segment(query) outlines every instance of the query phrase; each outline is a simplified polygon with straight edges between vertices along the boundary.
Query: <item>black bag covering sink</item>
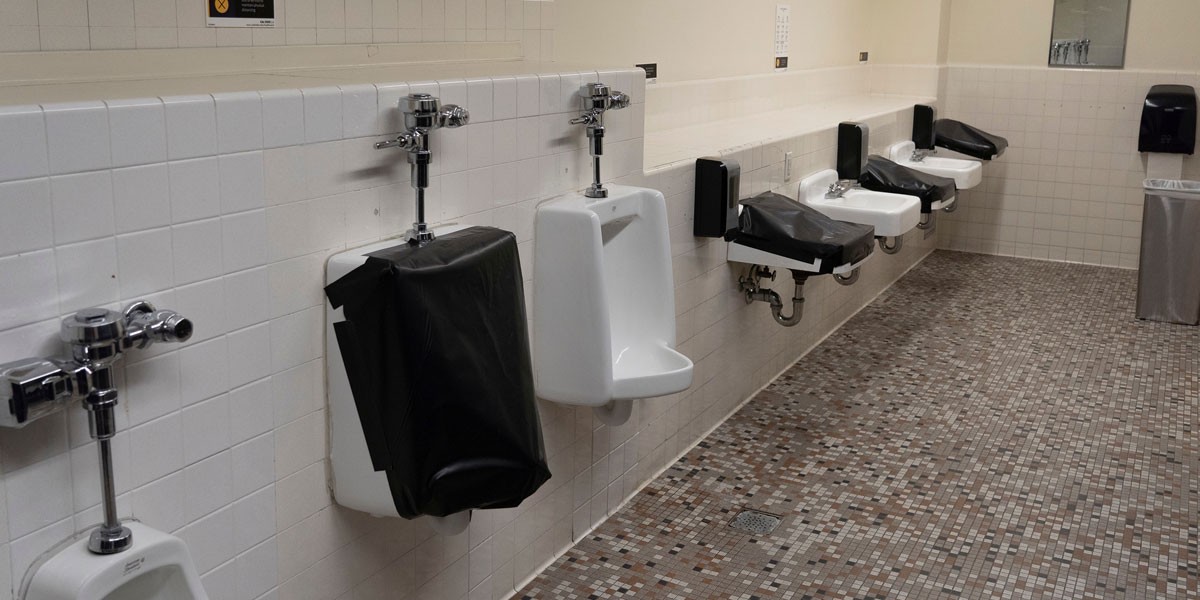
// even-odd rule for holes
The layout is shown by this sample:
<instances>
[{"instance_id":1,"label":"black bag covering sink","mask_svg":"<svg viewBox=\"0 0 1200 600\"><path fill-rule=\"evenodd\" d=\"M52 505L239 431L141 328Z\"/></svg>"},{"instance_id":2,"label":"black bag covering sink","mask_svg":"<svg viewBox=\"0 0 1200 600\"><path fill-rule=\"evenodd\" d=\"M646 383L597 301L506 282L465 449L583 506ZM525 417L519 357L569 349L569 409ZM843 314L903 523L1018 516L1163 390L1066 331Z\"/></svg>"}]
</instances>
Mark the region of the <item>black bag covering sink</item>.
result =
<instances>
[{"instance_id":1,"label":"black bag covering sink","mask_svg":"<svg viewBox=\"0 0 1200 600\"><path fill-rule=\"evenodd\" d=\"M900 194L918 197L921 202L921 213L926 214L932 213L932 204L953 198L957 194L956 184L953 179L928 174L899 164L880 156L873 155L868 158L867 166L859 180L860 185L864 188L873 191Z\"/></svg>"},{"instance_id":2,"label":"black bag covering sink","mask_svg":"<svg viewBox=\"0 0 1200 600\"><path fill-rule=\"evenodd\" d=\"M748 247L808 263L822 260L820 273L827 274L837 267L858 262L869 256L874 248L874 227L833 220L815 210L781 195L768 192L743 201L738 230L727 235L725 241L733 241Z\"/></svg>"},{"instance_id":3,"label":"black bag covering sink","mask_svg":"<svg viewBox=\"0 0 1200 600\"><path fill-rule=\"evenodd\" d=\"M403 244L371 254L365 264L324 288L334 308L344 307L345 321L333 325L375 471L385 471L398 513L406 518L428 515L443 517L469 509L515 507L550 478L536 406L521 271L514 234L489 227L474 227L441 237L421 249Z\"/></svg>"},{"instance_id":4,"label":"black bag covering sink","mask_svg":"<svg viewBox=\"0 0 1200 600\"><path fill-rule=\"evenodd\" d=\"M949 119L940 119L935 122L935 145L981 160L991 160L1002 155L1008 147L1008 140L1002 137L991 134L961 122Z\"/></svg>"}]
</instances>

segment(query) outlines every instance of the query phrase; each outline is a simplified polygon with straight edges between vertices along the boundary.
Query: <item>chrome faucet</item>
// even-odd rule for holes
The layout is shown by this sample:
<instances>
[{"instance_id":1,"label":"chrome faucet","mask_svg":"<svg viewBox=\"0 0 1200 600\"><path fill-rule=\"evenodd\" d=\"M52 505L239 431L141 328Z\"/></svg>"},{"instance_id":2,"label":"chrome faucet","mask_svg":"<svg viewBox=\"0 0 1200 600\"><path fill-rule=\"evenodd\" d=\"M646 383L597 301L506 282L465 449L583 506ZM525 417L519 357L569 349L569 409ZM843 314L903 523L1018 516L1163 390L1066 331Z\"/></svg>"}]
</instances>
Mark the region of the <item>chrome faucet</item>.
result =
<instances>
[{"instance_id":1,"label":"chrome faucet","mask_svg":"<svg viewBox=\"0 0 1200 600\"><path fill-rule=\"evenodd\" d=\"M601 167L600 158L603 154L603 141L606 131L604 124L604 113L609 110L619 110L629 107L631 100L627 94L610 90L607 85L600 83L591 83L585 85L580 92L583 114L569 122L575 125L586 125L590 152L593 162L593 183L583 194L589 198L607 198L608 194L601 181Z\"/></svg>"},{"instance_id":2,"label":"chrome faucet","mask_svg":"<svg viewBox=\"0 0 1200 600\"><path fill-rule=\"evenodd\" d=\"M826 199L836 199L843 198L846 193L859 186L857 181L846 179L835 181L830 185L825 196Z\"/></svg>"},{"instance_id":3,"label":"chrome faucet","mask_svg":"<svg viewBox=\"0 0 1200 600\"><path fill-rule=\"evenodd\" d=\"M91 308L80 311L61 322L60 337L70 348L70 358L29 358L0 365L0 409L7 408L7 412L0 412L0 427L22 428L33 421L61 410L72 400L80 400L88 412L89 434L97 442L102 484L103 524L90 535L88 549L95 554L117 554L131 547L132 535L129 529L122 526L117 514L110 439L117 433L115 409L119 401L113 368L127 349L143 349L156 342L185 342L193 335L192 322L173 311L157 309L148 302L140 301L131 304L121 313L101 308Z\"/></svg>"},{"instance_id":4,"label":"chrome faucet","mask_svg":"<svg viewBox=\"0 0 1200 600\"><path fill-rule=\"evenodd\" d=\"M932 149L914 149L910 159L912 162L917 163L923 162L925 158L937 154L936 148Z\"/></svg>"},{"instance_id":5,"label":"chrome faucet","mask_svg":"<svg viewBox=\"0 0 1200 600\"><path fill-rule=\"evenodd\" d=\"M429 94L412 94L399 100L399 109L403 112L406 130L394 139L374 144L376 149L396 148L406 151L411 168L411 184L416 193L416 218L412 229L405 235L411 244L425 245L434 239L434 234L427 226L425 216L425 190L429 185L429 166L432 162L432 152L430 148L430 131L441 128L457 128L469 124L470 116L466 109L456 105L441 105L439 99Z\"/></svg>"}]
</instances>

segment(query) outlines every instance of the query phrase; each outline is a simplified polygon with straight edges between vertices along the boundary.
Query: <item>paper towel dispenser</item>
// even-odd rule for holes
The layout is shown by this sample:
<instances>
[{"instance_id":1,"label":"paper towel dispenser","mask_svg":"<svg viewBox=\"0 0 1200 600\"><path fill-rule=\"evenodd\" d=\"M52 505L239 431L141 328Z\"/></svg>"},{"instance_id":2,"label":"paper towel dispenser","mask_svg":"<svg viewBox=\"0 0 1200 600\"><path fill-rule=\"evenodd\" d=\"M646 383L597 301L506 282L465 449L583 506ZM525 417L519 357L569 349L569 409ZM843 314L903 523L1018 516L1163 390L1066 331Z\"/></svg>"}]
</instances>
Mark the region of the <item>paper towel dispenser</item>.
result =
<instances>
[{"instance_id":1,"label":"paper towel dispenser","mask_svg":"<svg viewBox=\"0 0 1200 600\"><path fill-rule=\"evenodd\" d=\"M1154 85L1146 98L1142 116L1138 152L1149 153L1194 154L1196 141L1197 123L1197 96L1194 88L1186 85Z\"/></svg>"}]
</instances>

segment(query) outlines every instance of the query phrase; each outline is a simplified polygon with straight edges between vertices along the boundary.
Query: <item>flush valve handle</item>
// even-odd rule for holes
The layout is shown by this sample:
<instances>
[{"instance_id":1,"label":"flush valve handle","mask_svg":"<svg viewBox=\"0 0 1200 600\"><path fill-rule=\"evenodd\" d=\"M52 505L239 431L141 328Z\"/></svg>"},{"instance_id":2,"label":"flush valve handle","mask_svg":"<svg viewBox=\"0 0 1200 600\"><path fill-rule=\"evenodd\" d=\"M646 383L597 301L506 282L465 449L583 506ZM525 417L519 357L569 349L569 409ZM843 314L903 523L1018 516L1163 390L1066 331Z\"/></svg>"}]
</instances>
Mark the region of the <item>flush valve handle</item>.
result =
<instances>
[{"instance_id":1,"label":"flush valve handle","mask_svg":"<svg viewBox=\"0 0 1200 600\"><path fill-rule=\"evenodd\" d=\"M449 128L458 128L469 124L470 120L470 115L468 110L458 105L449 104L442 106L438 114L438 123L440 127Z\"/></svg>"}]
</instances>

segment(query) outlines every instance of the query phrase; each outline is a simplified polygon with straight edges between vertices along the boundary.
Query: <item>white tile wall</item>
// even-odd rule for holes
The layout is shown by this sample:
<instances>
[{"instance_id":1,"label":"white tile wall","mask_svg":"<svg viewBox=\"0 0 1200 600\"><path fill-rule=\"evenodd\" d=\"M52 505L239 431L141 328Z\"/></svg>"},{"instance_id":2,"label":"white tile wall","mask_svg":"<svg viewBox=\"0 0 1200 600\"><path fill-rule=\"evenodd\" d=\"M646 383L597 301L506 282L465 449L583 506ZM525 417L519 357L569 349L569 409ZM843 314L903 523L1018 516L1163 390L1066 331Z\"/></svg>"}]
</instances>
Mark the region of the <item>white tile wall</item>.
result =
<instances>
[{"instance_id":1,"label":"white tile wall","mask_svg":"<svg viewBox=\"0 0 1200 600\"><path fill-rule=\"evenodd\" d=\"M471 107L475 120L466 128L435 133L437 161L427 206L436 219L500 227L516 232L524 267L531 267L535 208L542 200L585 185L590 177L583 130L565 125L575 107L569 97L582 81L605 80L643 102L646 93L634 71L461 80L356 87L0 111L0 131L15 132L0 149L17 157L13 145L46 154L51 125L91 128L107 159L80 152L48 163L22 159L0 170L0 232L19 215L29 229L0 239L0 357L54 352L58 318L98 301L113 305L143 297L186 313L198 324L194 341L130 355L123 365L119 490L122 513L185 538L213 597L291 599L502 598L605 516L752 393L924 256L934 240L911 240L904 254L874 257L857 286L848 289L822 277L809 283L806 321L794 330L777 327L765 305L747 306L735 290L741 266L727 264L722 241L692 238L693 171L687 166L642 174L641 118L613 116L605 175L619 182L661 189L667 197L674 261L679 345L696 363L695 385L688 392L640 403L630 424L615 429L599 425L588 410L539 403L553 479L520 508L477 513L467 534L437 537L424 523L377 519L337 507L329 496L325 455L323 277L325 259L348 247L402 232L412 219L412 194L402 153L373 151L371 143L397 129L392 107L407 90L428 90ZM0 600L8 599L34 557L96 518L91 450L81 409L76 408L19 431L0 431ZM745 168L745 194L798 185L782 178L785 152L793 152L796 176L834 164L831 128L818 134L732 151ZM906 133L910 110L869 120L881 148ZM467 12L483 6L490 20L514 16L502 2L466 2ZM142 151L126 143L139 135L155 147Z\"/></svg>"},{"instance_id":2,"label":"white tile wall","mask_svg":"<svg viewBox=\"0 0 1200 600\"><path fill-rule=\"evenodd\" d=\"M433 42L522 41L527 59L550 59L553 51L554 0L275 0L276 29L206 29L205 2L201 0L6 0L0 7L0 52L82 50L142 49L192 47Z\"/></svg>"},{"instance_id":3,"label":"white tile wall","mask_svg":"<svg viewBox=\"0 0 1200 600\"><path fill-rule=\"evenodd\" d=\"M1002 158L985 167L982 187L961 194L961 209L944 219L943 246L950 249L1131 268L1136 268L1139 255L1145 169L1143 157L1136 150L1142 104L1150 86L1159 83L1183 83L1200 86L1200 73L985 67L967 65L948 68L942 116L957 119L1009 138L1010 148ZM1185 158L1185 177L1200 177L1200 160Z\"/></svg>"}]
</instances>

